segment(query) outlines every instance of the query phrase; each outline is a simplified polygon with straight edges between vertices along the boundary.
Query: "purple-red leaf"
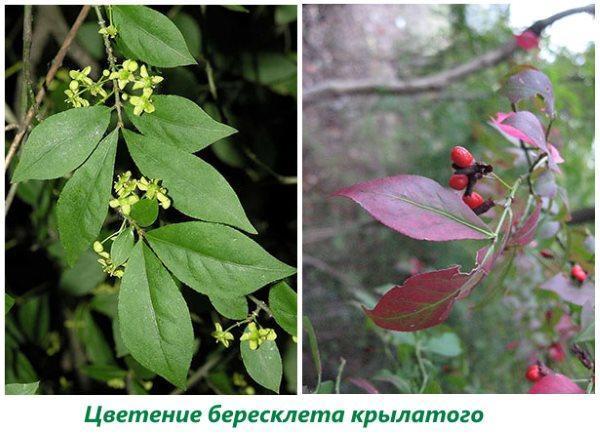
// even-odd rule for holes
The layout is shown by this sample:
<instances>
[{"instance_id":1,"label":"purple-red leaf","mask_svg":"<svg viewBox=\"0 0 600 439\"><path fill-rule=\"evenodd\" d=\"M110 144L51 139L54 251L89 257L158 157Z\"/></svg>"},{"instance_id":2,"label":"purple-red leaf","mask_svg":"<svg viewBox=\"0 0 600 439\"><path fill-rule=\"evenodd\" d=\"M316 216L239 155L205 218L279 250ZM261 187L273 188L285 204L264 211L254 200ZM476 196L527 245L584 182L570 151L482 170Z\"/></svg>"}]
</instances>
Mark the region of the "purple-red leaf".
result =
<instances>
[{"instance_id":1,"label":"purple-red leaf","mask_svg":"<svg viewBox=\"0 0 600 439\"><path fill-rule=\"evenodd\" d=\"M539 288L552 291L559 295L565 301L581 306L585 304L589 300L594 298L594 283L587 281L580 285L571 279L563 273L559 273L542 284Z\"/></svg>"},{"instance_id":2,"label":"purple-red leaf","mask_svg":"<svg viewBox=\"0 0 600 439\"><path fill-rule=\"evenodd\" d=\"M529 217L524 221L521 227L517 228L511 237L508 245L519 245L523 246L527 245L532 242L535 237L535 235L540 216L541 210L541 203L537 203L536 207Z\"/></svg>"},{"instance_id":3,"label":"purple-red leaf","mask_svg":"<svg viewBox=\"0 0 600 439\"><path fill-rule=\"evenodd\" d=\"M437 241L468 239L488 239L494 236L486 224L465 204L457 193L426 177L410 175L399 175L360 183L338 191L335 195L345 196L355 201L365 209L374 217L387 226L414 239Z\"/></svg>"},{"instance_id":4,"label":"purple-red leaf","mask_svg":"<svg viewBox=\"0 0 600 439\"><path fill-rule=\"evenodd\" d=\"M540 96L544 99L545 111L551 117L554 113L554 100L553 89L550 80L545 74L530 66L520 66L519 71L508 78L501 91L501 93L507 97L511 103L515 104L522 100L529 99L536 96Z\"/></svg>"},{"instance_id":5,"label":"purple-red leaf","mask_svg":"<svg viewBox=\"0 0 600 439\"><path fill-rule=\"evenodd\" d=\"M372 319L374 323L383 328L399 331L411 332L434 326L441 323L448 317L453 305L466 283L471 278L471 274L461 273L458 266L453 266L448 268L436 271L419 274L410 277L400 286L396 286L391 289L383 296L372 310L365 310L366 314Z\"/></svg>"},{"instance_id":6,"label":"purple-red leaf","mask_svg":"<svg viewBox=\"0 0 600 439\"><path fill-rule=\"evenodd\" d=\"M585 393L579 386L566 376L556 373L558 374L551 374L544 377L532 386L529 391L530 394L581 394Z\"/></svg>"},{"instance_id":7,"label":"purple-red leaf","mask_svg":"<svg viewBox=\"0 0 600 439\"><path fill-rule=\"evenodd\" d=\"M544 128L539 120L533 113L526 111L519 111L508 113L497 113L496 118L492 118L491 124L503 134L511 140L516 139L533 146L548 154L548 161L550 168L554 171L558 172L557 159L561 162L562 158L555 147L550 148L546 141Z\"/></svg>"},{"instance_id":8,"label":"purple-red leaf","mask_svg":"<svg viewBox=\"0 0 600 439\"><path fill-rule=\"evenodd\" d=\"M367 393L372 394L378 394L380 393L376 387L367 380L362 378L349 378L350 383L351 382L358 387L366 391Z\"/></svg>"}]
</instances>

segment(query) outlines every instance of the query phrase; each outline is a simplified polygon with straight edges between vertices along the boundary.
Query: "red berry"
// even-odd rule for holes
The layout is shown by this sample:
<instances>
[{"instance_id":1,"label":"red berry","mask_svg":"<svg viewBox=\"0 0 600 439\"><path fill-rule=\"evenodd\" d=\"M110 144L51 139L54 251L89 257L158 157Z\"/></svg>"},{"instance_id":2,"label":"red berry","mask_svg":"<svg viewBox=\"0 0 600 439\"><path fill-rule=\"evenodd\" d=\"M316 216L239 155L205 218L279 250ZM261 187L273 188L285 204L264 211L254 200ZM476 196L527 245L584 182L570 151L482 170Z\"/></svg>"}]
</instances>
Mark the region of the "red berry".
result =
<instances>
[{"instance_id":1,"label":"red berry","mask_svg":"<svg viewBox=\"0 0 600 439\"><path fill-rule=\"evenodd\" d=\"M474 159L471 153L465 148L461 146L454 146L451 151L451 159L454 164L461 168L465 168L470 166L474 164Z\"/></svg>"},{"instance_id":2,"label":"red berry","mask_svg":"<svg viewBox=\"0 0 600 439\"><path fill-rule=\"evenodd\" d=\"M525 375L526 379L532 382L536 382L540 380L542 377L541 373L540 368L537 364L535 364L528 366L528 367Z\"/></svg>"},{"instance_id":3,"label":"red berry","mask_svg":"<svg viewBox=\"0 0 600 439\"><path fill-rule=\"evenodd\" d=\"M463 200L471 209L475 209L483 204L484 201L482 196L476 192L474 192L470 195L465 195L463 196Z\"/></svg>"},{"instance_id":4,"label":"red berry","mask_svg":"<svg viewBox=\"0 0 600 439\"><path fill-rule=\"evenodd\" d=\"M459 174L455 174L450 177L449 182L449 186L454 189L459 190L465 189L468 183L468 177L465 175Z\"/></svg>"},{"instance_id":5,"label":"red berry","mask_svg":"<svg viewBox=\"0 0 600 439\"><path fill-rule=\"evenodd\" d=\"M580 282L584 282L587 278L587 274L582 268L579 264L575 264L572 268L571 271L571 275L572 277Z\"/></svg>"}]
</instances>

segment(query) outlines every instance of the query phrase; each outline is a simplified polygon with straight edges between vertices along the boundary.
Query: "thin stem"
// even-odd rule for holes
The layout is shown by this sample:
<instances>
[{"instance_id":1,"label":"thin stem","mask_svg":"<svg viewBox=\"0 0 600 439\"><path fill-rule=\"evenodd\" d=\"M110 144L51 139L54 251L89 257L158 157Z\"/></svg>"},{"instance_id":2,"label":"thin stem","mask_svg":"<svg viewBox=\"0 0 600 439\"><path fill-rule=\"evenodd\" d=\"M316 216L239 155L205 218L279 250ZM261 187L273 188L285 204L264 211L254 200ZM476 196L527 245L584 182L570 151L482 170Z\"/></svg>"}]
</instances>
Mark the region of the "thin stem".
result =
<instances>
[{"instance_id":1,"label":"thin stem","mask_svg":"<svg viewBox=\"0 0 600 439\"><path fill-rule=\"evenodd\" d=\"M228 362L231 357L232 356L228 356L228 358L224 359L219 355L215 355L207 359L206 363L205 363L191 375L187 381L186 386L187 388L191 388L198 382L207 376L210 371L218 364L222 364ZM186 390L178 388L171 392L172 395L178 395L183 394Z\"/></svg>"},{"instance_id":2,"label":"thin stem","mask_svg":"<svg viewBox=\"0 0 600 439\"><path fill-rule=\"evenodd\" d=\"M24 116L28 107L31 82L31 65L30 56L32 36L32 4L24 5L23 32L22 70L21 106L21 114Z\"/></svg>"},{"instance_id":3,"label":"thin stem","mask_svg":"<svg viewBox=\"0 0 600 439\"><path fill-rule=\"evenodd\" d=\"M346 362L345 358L342 357L340 361L340 367L339 365L337 376L336 375L335 390L336 394L340 394L340 388L343 371L345 367Z\"/></svg>"},{"instance_id":4,"label":"thin stem","mask_svg":"<svg viewBox=\"0 0 600 439\"><path fill-rule=\"evenodd\" d=\"M83 23L88 14L90 9L88 4L83 7L53 60L44 80L39 89L35 97L35 101L26 114L19 130L12 141L5 159L5 171L8 170L9 166L17 151L34 116L36 111L46 94L46 86L51 83L62 64L67 52L75 37L78 30Z\"/></svg>"},{"instance_id":5,"label":"thin stem","mask_svg":"<svg viewBox=\"0 0 600 439\"><path fill-rule=\"evenodd\" d=\"M116 65L116 59L114 55L108 34L103 34L104 45L108 60L111 73L117 72ZM123 129L124 125L122 115L122 106L120 98L117 80L113 78L113 90L115 94L115 106L117 111L118 121L118 127ZM101 28L105 28L106 26L100 7L101 6L94 6L95 11L98 19L98 23ZM110 15L110 8L109 13Z\"/></svg>"},{"instance_id":6,"label":"thin stem","mask_svg":"<svg viewBox=\"0 0 600 439\"><path fill-rule=\"evenodd\" d=\"M17 191L18 187L18 183L13 183L10 188L5 201L5 216L7 216Z\"/></svg>"},{"instance_id":7,"label":"thin stem","mask_svg":"<svg viewBox=\"0 0 600 439\"><path fill-rule=\"evenodd\" d=\"M513 187L511 186L507 183L500 177L495 173L493 171L490 175L502 184L505 188L510 189Z\"/></svg>"},{"instance_id":8,"label":"thin stem","mask_svg":"<svg viewBox=\"0 0 600 439\"><path fill-rule=\"evenodd\" d=\"M428 374L425 367L422 356L421 355L421 345L419 341L415 346L415 354L417 361L422 377L422 382L421 386L419 390L419 394L424 392L427 385L428 379Z\"/></svg>"},{"instance_id":9,"label":"thin stem","mask_svg":"<svg viewBox=\"0 0 600 439\"><path fill-rule=\"evenodd\" d=\"M248 298L256 304L258 308L263 310L269 317L270 319L273 315L272 312L268 306L262 301L256 298L254 295L250 294L249 296L248 294Z\"/></svg>"}]
</instances>

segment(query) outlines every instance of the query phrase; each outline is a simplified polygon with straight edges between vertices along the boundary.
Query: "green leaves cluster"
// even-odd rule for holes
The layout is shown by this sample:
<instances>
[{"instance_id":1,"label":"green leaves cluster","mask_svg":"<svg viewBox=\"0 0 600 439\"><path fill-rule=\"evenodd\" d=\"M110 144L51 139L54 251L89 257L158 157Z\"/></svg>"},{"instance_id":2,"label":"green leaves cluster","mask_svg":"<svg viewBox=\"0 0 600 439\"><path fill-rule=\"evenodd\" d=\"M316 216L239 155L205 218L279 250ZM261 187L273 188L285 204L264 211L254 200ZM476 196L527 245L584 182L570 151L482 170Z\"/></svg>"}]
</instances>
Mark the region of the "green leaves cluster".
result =
<instances>
[{"instance_id":1,"label":"green leaves cluster","mask_svg":"<svg viewBox=\"0 0 600 439\"><path fill-rule=\"evenodd\" d=\"M60 192L56 207L59 236L67 264L75 271L80 261L94 257L90 249L99 236L107 217L109 202L124 220L119 230L103 241L111 243L108 250L99 241L93 246L107 272L112 274L123 266L122 282L114 284L119 294L99 295L90 303L79 306L72 321L72 329L93 348L86 354L93 364L86 366L85 373L120 389L125 378L90 311L90 306L113 319L113 333L118 357L130 355L140 368L161 376L182 390L186 388L189 369L196 347L190 313L180 290L180 282L207 296L218 312L227 319L255 321L259 312L249 315L247 295L265 286L295 274L295 269L272 256L243 232L257 234L234 190L220 173L194 153L217 141L235 133L235 129L212 119L193 101L178 96L155 95L152 102L156 111L136 115L129 105L125 110L132 127L126 130L117 119L115 108L102 103L89 107L74 108L49 117L34 128L23 147L19 162L12 176L12 182L55 179L71 175ZM173 67L196 63L174 22L155 10L142 6L112 6L109 12L111 30L102 32L108 40L113 37L121 54L156 67ZM156 198L143 198L126 209L118 208L121 194L111 195L116 156L121 132L130 155L143 176L160 181L175 209L195 220L157 226L159 212ZM282 373L282 361L275 341L270 340L249 353L248 343L241 343L241 354L249 373L258 383L271 390L278 391ZM276 322L286 331L295 336L296 293L281 282L271 290L272 312ZM63 290L74 292L78 289L77 281L64 276ZM33 383L14 390L33 393L38 386ZM77 270L71 274L77 280Z\"/></svg>"}]
</instances>

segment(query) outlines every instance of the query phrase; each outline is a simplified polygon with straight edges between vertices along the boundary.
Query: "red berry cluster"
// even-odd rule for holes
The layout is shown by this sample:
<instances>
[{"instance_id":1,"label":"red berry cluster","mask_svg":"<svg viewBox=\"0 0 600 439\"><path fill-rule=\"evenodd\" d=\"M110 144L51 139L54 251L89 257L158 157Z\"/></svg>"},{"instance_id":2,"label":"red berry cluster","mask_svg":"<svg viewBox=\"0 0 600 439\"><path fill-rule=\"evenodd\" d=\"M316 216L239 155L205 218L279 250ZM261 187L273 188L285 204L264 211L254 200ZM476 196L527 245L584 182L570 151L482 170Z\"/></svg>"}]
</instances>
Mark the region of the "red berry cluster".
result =
<instances>
[{"instance_id":1,"label":"red berry cluster","mask_svg":"<svg viewBox=\"0 0 600 439\"><path fill-rule=\"evenodd\" d=\"M582 283L586 280L587 276L587 274L579 264L575 264L571 269L571 276L572 278L580 283Z\"/></svg>"},{"instance_id":2,"label":"red berry cluster","mask_svg":"<svg viewBox=\"0 0 600 439\"><path fill-rule=\"evenodd\" d=\"M490 209L494 204L492 200L485 201L481 195L473 190L474 184L486 174L493 171L490 165L475 162L474 157L466 147L456 146L452 148L450 156L453 163L454 173L449 180L449 186L456 190L465 190L463 200L475 213L479 215Z\"/></svg>"}]
</instances>

